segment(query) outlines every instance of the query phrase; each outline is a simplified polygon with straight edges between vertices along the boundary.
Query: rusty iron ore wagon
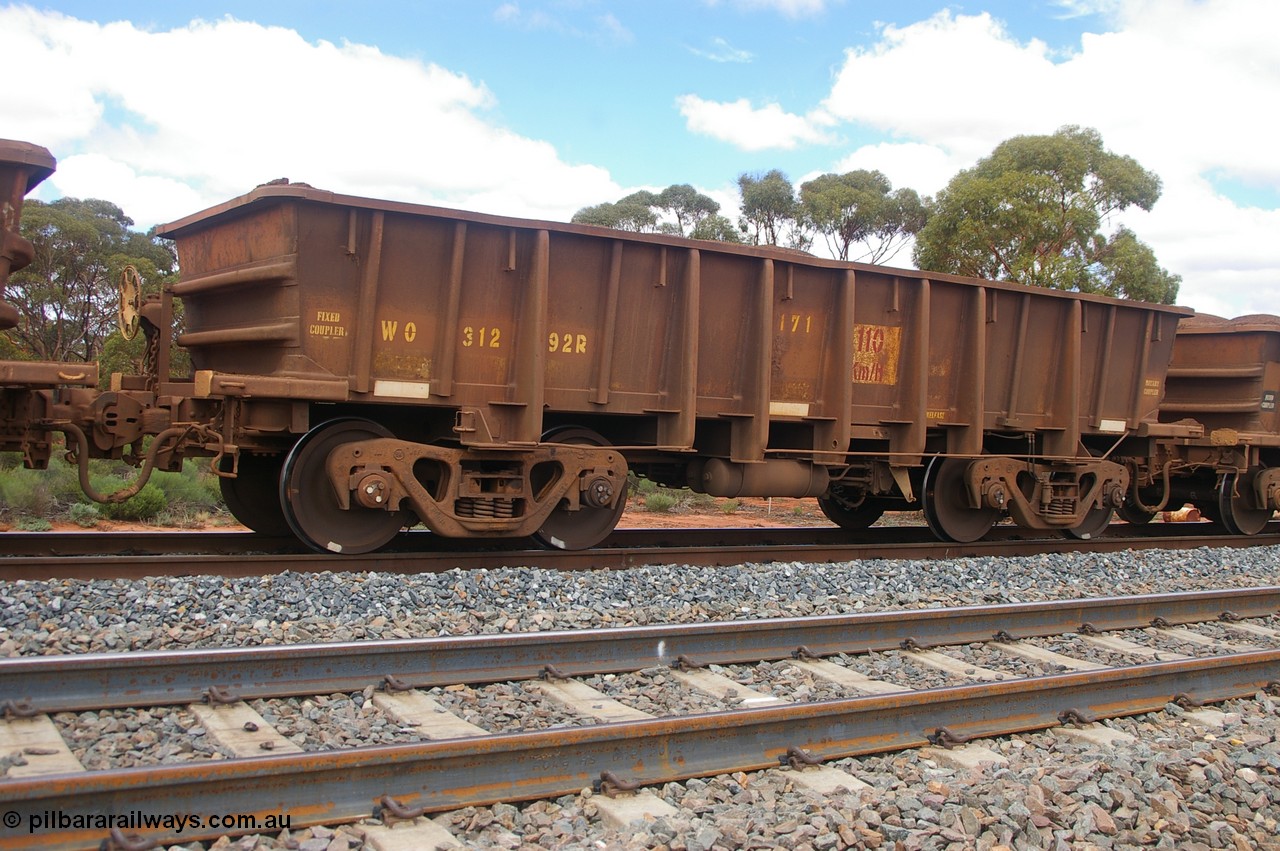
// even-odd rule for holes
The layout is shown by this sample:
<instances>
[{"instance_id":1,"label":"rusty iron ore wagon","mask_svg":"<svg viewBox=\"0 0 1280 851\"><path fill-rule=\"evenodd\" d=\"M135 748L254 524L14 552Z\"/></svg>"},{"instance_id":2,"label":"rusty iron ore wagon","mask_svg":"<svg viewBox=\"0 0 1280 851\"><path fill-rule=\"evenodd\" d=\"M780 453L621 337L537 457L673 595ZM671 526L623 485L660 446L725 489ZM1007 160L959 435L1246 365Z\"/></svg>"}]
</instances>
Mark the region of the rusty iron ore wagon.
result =
<instances>
[{"instance_id":1,"label":"rusty iron ore wagon","mask_svg":"<svg viewBox=\"0 0 1280 851\"><path fill-rule=\"evenodd\" d=\"M1235 534L1257 534L1280 508L1280 415L1277 411L1277 396L1280 391L1280 316L1252 315L1229 320L1203 314L1183 320L1179 326L1159 419L1180 432L1158 442L1149 457L1132 459L1133 489L1120 513L1128 522L1145 523L1166 506L1196 505L1202 513Z\"/></svg>"},{"instance_id":2,"label":"rusty iron ore wagon","mask_svg":"<svg viewBox=\"0 0 1280 851\"><path fill-rule=\"evenodd\" d=\"M47 149L27 143L0 139L0 283L6 283L10 273L26 267L34 258L34 247L30 241L22 237L19 228L25 196L55 171L55 160ZM17 309L5 303L0 309L0 331L16 327L19 319Z\"/></svg>"},{"instance_id":3,"label":"rusty iron ore wagon","mask_svg":"<svg viewBox=\"0 0 1280 851\"><path fill-rule=\"evenodd\" d=\"M48 463L49 453L50 413L48 409L55 388L76 386L88 388L99 384L98 364L0 361L0 451L21 451L28 466L44 468ZM20 234L20 226L25 196L56 171L56 160L46 148L25 142L0 139L0 294L7 291L10 274L27 267L34 258L34 245ZM0 332L16 327L21 319L16 306L0 301Z\"/></svg>"},{"instance_id":4,"label":"rusty iron ore wagon","mask_svg":"<svg viewBox=\"0 0 1280 851\"><path fill-rule=\"evenodd\" d=\"M534 536L554 547L594 546L613 529L625 505L628 471L717 496L815 496L830 519L847 528L869 525L886 509L922 507L931 529L945 540L974 541L1005 515L1026 527L1088 537L1101 531L1132 490L1134 459L1152 459L1158 441L1194 434L1192 425L1156 421L1178 323L1187 309L823 259L796 252L493 216L340 195L282 181L159 229L178 244L182 280L139 306L150 355L143 375L112 377L110 391L5 383L6 411L25 404L28 419L7 424L5 447L47 460L52 432L62 431L83 472L88 456L132 458L148 473L191 456L212 457L232 513L260 532L291 532L316 549L350 553L374 550L415 522L451 537ZM185 306L185 328L175 340L192 353L194 376L174 378L167 363L175 297Z\"/></svg>"}]
</instances>

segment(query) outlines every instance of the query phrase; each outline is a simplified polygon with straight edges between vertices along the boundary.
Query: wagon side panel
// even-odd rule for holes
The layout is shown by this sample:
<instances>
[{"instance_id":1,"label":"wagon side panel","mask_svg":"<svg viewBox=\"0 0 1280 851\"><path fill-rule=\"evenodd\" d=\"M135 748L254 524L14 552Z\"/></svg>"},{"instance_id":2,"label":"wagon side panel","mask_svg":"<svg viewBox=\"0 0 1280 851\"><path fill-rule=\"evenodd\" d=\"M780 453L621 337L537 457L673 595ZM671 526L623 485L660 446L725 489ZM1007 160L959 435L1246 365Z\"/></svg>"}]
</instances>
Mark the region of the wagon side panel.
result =
<instances>
[{"instance_id":1,"label":"wagon side panel","mask_svg":"<svg viewBox=\"0 0 1280 851\"><path fill-rule=\"evenodd\" d=\"M379 283L356 339L359 347L353 355L353 391L372 393L375 398L389 401L412 400L441 404L454 394L456 375L452 364L442 355L460 330L457 316L448 316L450 301L461 296L461 280L456 277L456 253L464 248L468 230L449 221L415 216L387 215L382 222L382 249L377 271ZM367 247L375 238L375 214L361 212L361 240ZM349 307L359 309L358 295L352 292ZM366 260L360 282L373 273ZM361 350L370 350L361 363Z\"/></svg>"},{"instance_id":2,"label":"wagon side panel","mask_svg":"<svg viewBox=\"0 0 1280 851\"><path fill-rule=\"evenodd\" d=\"M1144 422L1153 422L1157 415L1159 402L1164 390L1179 315L1154 306L1135 303L1082 301L1080 404L1080 429L1083 434L1102 437L1132 432Z\"/></svg>"},{"instance_id":3,"label":"wagon side panel","mask_svg":"<svg viewBox=\"0 0 1280 851\"><path fill-rule=\"evenodd\" d=\"M1166 395L1160 407L1160 420L1171 421L1184 417L1192 418L1204 425L1206 433L1227 429L1242 433L1278 434L1280 423L1277 413L1277 397L1280 393L1280 320L1275 317L1245 317L1240 320L1215 324L1186 323L1177 335Z\"/></svg>"},{"instance_id":4,"label":"wagon side panel","mask_svg":"<svg viewBox=\"0 0 1280 851\"><path fill-rule=\"evenodd\" d=\"M321 368L306 364L301 358L300 310L299 301L300 259L297 209L291 204L272 204L253 208L237 216L211 222L208 226L187 230L177 236L177 248L182 266L182 280L171 289L185 304L186 328L176 341L190 351L196 370L267 375L315 372Z\"/></svg>"},{"instance_id":5,"label":"wagon side panel","mask_svg":"<svg viewBox=\"0 0 1280 851\"><path fill-rule=\"evenodd\" d=\"M775 271L774 298L769 336L771 340L769 406L770 425L769 450L786 457L812 457L821 463L840 463L850 437L852 335L855 277L852 271L797 263L780 263Z\"/></svg>"}]
</instances>

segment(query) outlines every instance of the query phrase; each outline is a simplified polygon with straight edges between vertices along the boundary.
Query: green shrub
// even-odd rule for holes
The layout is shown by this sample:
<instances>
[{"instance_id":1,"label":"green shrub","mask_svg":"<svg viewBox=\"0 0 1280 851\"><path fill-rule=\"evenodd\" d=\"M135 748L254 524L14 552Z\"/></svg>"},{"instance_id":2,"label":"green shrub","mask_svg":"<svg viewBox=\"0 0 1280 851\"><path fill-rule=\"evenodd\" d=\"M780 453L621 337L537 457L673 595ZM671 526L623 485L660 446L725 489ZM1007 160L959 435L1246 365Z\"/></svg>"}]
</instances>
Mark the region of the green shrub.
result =
<instances>
[{"instance_id":1,"label":"green shrub","mask_svg":"<svg viewBox=\"0 0 1280 851\"><path fill-rule=\"evenodd\" d=\"M48 470L39 472L50 488L59 506L67 506L87 499L84 495L79 483L78 469L60 459L53 459Z\"/></svg>"},{"instance_id":2,"label":"green shrub","mask_svg":"<svg viewBox=\"0 0 1280 851\"><path fill-rule=\"evenodd\" d=\"M739 500L730 498L726 500L721 504L720 509L724 514L732 514L736 512L740 505Z\"/></svg>"},{"instance_id":3,"label":"green shrub","mask_svg":"<svg viewBox=\"0 0 1280 851\"><path fill-rule=\"evenodd\" d=\"M168 501L163 490L155 484L149 482L139 493L121 503L112 503L103 505L103 511L109 519L124 521L137 521L153 519L168 507Z\"/></svg>"},{"instance_id":4,"label":"green shrub","mask_svg":"<svg viewBox=\"0 0 1280 851\"><path fill-rule=\"evenodd\" d=\"M97 493L103 496L109 496L127 487L129 483L126 479L113 474L93 472L91 468L90 477L90 484Z\"/></svg>"},{"instance_id":5,"label":"green shrub","mask_svg":"<svg viewBox=\"0 0 1280 851\"><path fill-rule=\"evenodd\" d=\"M42 517L20 517L16 523L16 527L21 531L28 531L35 532L50 531L53 527L50 521Z\"/></svg>"},{"instance_id":6,"label":"green shrub","mask_svg":"<svg viewBox=\"0 0 1280 851\"><path fill-rule=\"evenodd\" d=\"M96 526L101 517L101 513L95 504L81 502L71 505L68 511L68 515L71 521L84 528L92 528Z\"/></svg>"},{"instance_id":7,"label":"green shrub","mask_svg":"<svg viewBox=\"0 0 1280 851\"><path fill-rule=\"evenodd\" d=\"M636 491L642 495L648 495L659 491L659 486L652 480L645 478L637 478Z\"/></svg>"},{"instance_id":8,"label":"green shrub","mask_svg":"<svg viewBox=\"0 0 1280 851\"><path fill-rule=\"evenodd\" d=\"M186 463L180 473L158 472L153 475L152 480L164 493L170 506L207 510L216 508L220 502L220 491L215 477L208 471L207 462L197 459Z\"/></svg>"},{"instance_id":9,"label":"green shrub","mask_svg":"<svg viewBox=\"0 0 1280 851\"><path fill-rule=\"evenodd\" d=\"M689 506L696 509L709 509L715 505L715 498L708 494L694 492L690 490L684 490L680 492L684 502Z\"/></svg>"},{"instance_id":10,"label":"green shrub","mask_svg":"<svg viewBox=\"0 0 1280 851\"><path fill-rule=\"evenodd\" d=\"M175 507L171 505L168 509L156 516L153 521L157 525L165 527L188 529L200 529L212 520L212 516L209 511L190 507Z\"/></svg>"},{"instance_id":11,"label":"green shrub","mask_svg":"<svg viewBox=\"0 0 1280 851\"><path fill-rule=\"evenodd\" d=\"M671 510L676 504L678 500L673 494L665 491L656 491L647 495L644 500L645 510L649 512L665 513Z\"/></svg>"},{"instance_id":12,"label":"green shrub","mask_svg":"<svg viewBox=\"0 0 1280 851\"><path fill-rule=\"evenodd\" d=\"M21 456L16 453L0 453L0 511L19 516L64 518L90 529L102 517L119 520L153 520L167 509L181 526L198 522L199 516L223 512L218 479L209 471L208 460L201 458L187 460L180 472L157 471L139 494L122 504L96 506L80 489L78 468L63 461L58 451L47 470L28 470L21 467ZM140 470L122 461L95 459L89 462L90 485L101 495L108 496L127 487L137 480Z\"/></svg>"},{"instance_id":13,"label":"green shrub","mask_svg":"<svg viewBox=\"0 0 1280 851\"><path fill-rule=\"evenodd\" d=\"M0 480L0 507L16 514L35 517L44 517L51 513L55 506L55 499L52 491L42 472L23 469L16 469L6 473Z\"/></svg>"}]
</instances>

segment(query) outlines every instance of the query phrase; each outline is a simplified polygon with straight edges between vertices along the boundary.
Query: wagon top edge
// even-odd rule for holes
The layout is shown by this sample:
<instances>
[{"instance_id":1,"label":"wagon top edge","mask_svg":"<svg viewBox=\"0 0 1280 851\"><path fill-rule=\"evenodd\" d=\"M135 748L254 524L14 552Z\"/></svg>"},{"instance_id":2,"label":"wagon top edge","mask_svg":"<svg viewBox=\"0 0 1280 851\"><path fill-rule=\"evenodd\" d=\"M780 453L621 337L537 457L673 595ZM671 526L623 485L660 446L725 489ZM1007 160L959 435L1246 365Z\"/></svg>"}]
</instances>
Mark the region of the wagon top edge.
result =
<instances>
[{"instance_id":1,"label":"wagon top edge","mask_svg":"<svg viewBox=\"0 0 1280 851\"><path fill-rule=\"evenodd\" d=\"M0 139L0 163L21 165L29 167L29 171L26 189L28 193L56 170L56 160L47 148L31 143L16 140Z\"/></svg>"},{"instance_id":2,"label":"wagon top edge","mask_svg":"<svg viewBox=\"0 0 1280 851\"><path fill-rule=\"evenodd\" d=\"M1062 291L944 273L875 265L824 258L801 251L773 246L758 246L694 239L664 234L641 233L596 226L503 216L407 202L393 201L346 195L316 188L304 183L273 182L261 185L246 194L156 228L157 235L175 239L197 232L217 221L233 218L259 206L296 201L451 220L500 227L529 230L543 230L619 241L698 250L702 252L751 256L792 264L895 276L900 278L954 283L1017 292L1034 292L1045 296L1121 305L1186 316L1193 316L1195 311L1188 307L1150 303L1085 293Z\"/></svg>"},{"instance_id":3,"label":"wagon top edge","mask_svg":"<svg viewBox=\"0 0 1280 851\"><path fill-rule=\"evenodd\" d=\"M1197 314L1181 321L1178 328L1178 334L1233 334L1243 332L1280 333L1280 316L1269 314L1249 314L1229 319L1209 314Z\"/></svg>"}]
</instances>

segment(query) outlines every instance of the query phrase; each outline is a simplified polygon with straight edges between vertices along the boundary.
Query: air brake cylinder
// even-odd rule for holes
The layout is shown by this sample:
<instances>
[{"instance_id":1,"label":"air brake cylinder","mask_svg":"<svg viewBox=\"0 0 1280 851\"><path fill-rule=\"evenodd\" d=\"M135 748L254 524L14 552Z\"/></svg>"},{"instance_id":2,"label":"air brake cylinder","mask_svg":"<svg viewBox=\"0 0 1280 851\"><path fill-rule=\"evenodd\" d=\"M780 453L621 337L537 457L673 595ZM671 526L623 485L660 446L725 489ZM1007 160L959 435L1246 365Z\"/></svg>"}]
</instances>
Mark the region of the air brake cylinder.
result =
<instances>
[{"instance_id":1,"label":"air brake cylinder","mask_svg":"<svg viewBox=\"0 0 1280 851\"><path fill-rule=\"evenodd\" d=\"M831 481L826 467L797 461L776 459L750 463L739 463L718 459L711 459L701 465L700 471L691 470L689 478L695 489L713 496L734 498L739 496L778 497L816 497L826 492Z\"/></svg>"},{"instance_id":2,"label":"air brake cylinder","mask_svg":"<svg viewBox=\"0 0 1280 851\"><path fill-rule=\"evenodd\" d=\"M34 256L34 248L31 242L20 236L21 215L25 196L56 169L56 161L47 149L30 143L0 139L0 288L8 284L9 273L22 269L30 263ZM18 311L11 305L0 301L0 330L10 329L18 325Z\"/></svg>"}]
</instances>

